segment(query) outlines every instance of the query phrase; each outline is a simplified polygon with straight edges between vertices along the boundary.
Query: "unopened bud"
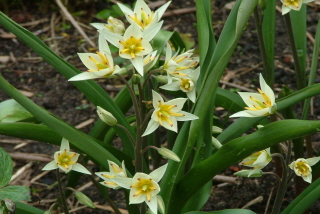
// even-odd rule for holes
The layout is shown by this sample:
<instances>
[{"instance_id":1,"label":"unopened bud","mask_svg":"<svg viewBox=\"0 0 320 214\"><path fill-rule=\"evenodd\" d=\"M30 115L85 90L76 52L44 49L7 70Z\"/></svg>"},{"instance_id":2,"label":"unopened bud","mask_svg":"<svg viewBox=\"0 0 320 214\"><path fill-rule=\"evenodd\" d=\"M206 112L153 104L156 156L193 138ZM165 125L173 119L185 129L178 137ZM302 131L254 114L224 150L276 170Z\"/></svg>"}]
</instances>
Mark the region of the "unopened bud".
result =
<instances>
[{"instance_id":1,"label":"unopened bud","mask_svg":"<svg viewBox=\"0 0 320 214\"><path fill-rule=\"evenodd\" d=\"M259 124L258 126L257 124L257 128L260 129L264 127L264 126Z\"/></svg>"},{"instance_id":2,"label":"unopened bud","mask_svg":"<svg viewBox=\"0 0 320 214\"><path fill-rule=\"evenodd\" d=\"M133 84L139 84L141 81L141 76L138 74L133 74L131 79Z\"/></svg>"},{"instance_id":3,"label":"unopened bud","mask_svg":"<svg viewBox=\"0 0 320 214\"><path fill-rule=\"evenodd\" d=\"M111 15L108 19L108 25L105 26L110 30L110 31L115 33L118 34L122 35L124 33L125 29L124 23L120 20L116 18L113 18Z\"/></svg>"},{"instance_id":4,"label":"unopened bud","mask_svg":"<svg viewBox=\"0 0 320 214\"><path fill-rule=\"evenodd\" d=\"M158 210L161 214L165 214L165 205L163 200L161 196L159 195L157 195Z\"/></svg>"},{"instance_id":5,"label":"unopened bud","mask_svg":"<svg viewBox=\"0 0 320 214\"><path fill-rule=\"evenodd\" d=\"M156 77L156 81L159 83L168 83L168 77L163 75L159 75Z\"/></svg>"},{"instance_id":6,"label":"unopened bud","mask_svg":"<svg viewBox=\"0 0 320 214\"><path fill-rule=\"evenodd\" d=\"M217 134L218 134L222 133L223 129L221 129L221 128L216 126L212 126L212 133Z\"/></svg>"},{"instance_id":7,"label":"unopened bud","mask_svg":"<svg viewBox=\"0 0 320 214\"><path fill-rule=\"evenodd\" d=\"M221 149L219 148L223 145L214 137L212 137L212 145L217 149Z\"/></svg>"},{"instance_id":8,"label":"unopened bud","mask_svg":"<svg viewBox=\"0 0 320 214\"><path fill-rule=\"evenodd\" d=\"M91 199L81 192L77 191L75 191L75 195L78 200L83 204L88 207L93 208L95 208L95 206Z\"/></svg>"},{"instance_id":9,"label":"unopened bud","mask_svg":"<svg viewBox=\"0 0 320 214\"><path fill-rule=\"evenodd\" d=\"M99 106L97 106L97 112L100 119L108 125L113 126L114 126L118 123L116 118L109 112L105 110Z\"/></svg>"},{"instance_id":10,"label":"unopened bud","mask_svg":"<svg viewBox=\"0 0 320 214\"><path fill-rule=\"evenodd\" d=\"M162 147L158 149L158 153L164 157L165 157L174 161L179 162L180 162L180 158L173 152L170 150L163 147Z\"/></svg>"},{"instance_id":11,"label":"unopened bud","mask_svg":"<svg viewBox=\"0 0 320 214\"><path fill-rule=\"evenodd\" d=\"M234 175L242 177L262 177L263 173L260 169L254 169L252 170L242 170L235 173L234 174Z\"/></svg>"}]
</instances>

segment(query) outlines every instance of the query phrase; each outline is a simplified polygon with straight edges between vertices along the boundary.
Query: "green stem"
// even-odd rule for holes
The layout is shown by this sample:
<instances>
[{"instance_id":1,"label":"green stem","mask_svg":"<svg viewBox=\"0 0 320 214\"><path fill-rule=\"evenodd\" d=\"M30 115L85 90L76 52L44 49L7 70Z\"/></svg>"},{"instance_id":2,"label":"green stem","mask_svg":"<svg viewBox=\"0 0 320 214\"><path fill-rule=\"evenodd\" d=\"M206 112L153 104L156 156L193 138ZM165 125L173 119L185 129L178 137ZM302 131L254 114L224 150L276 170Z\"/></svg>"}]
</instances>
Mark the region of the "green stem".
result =
<instances>
[{"instance_id":1,"label":"green stem","mask_svg":"<svg viewBox=\"0 0 320 214\"><path fill-rule=\"evenodd\" d=\"M66 201L65 194L62 188L61 176L60 175L59 168L56 169L56 174L57 178L59 191L61 200L62 206L63 209L65 214L69 214L68 207Z\"/></svg>"},{"instance_id":2,"label":"green stem","mask_svg":"<svg viewBox=\"0 0 320 214\"><path fill-rule=\"evenodd\" d=\"M287 166L284 159L282 155L278 153L275 153L271 155L274 157L279 157L281 161L283 170L282 177L277 193L274 205L271 214L279 214L280 212L281 207L286 190L287 186L288 170Z\"/></svg>"},{"instance_id":3,"label":"green stem","mask_svg":"<svg viewBox=\"0 0 320 214\"><path fill-rule=\"evenodd\" d=\"M132 136L128 130L123 126L119 124L116 124L116 126L117 126L125 131L130 139L133 145L134 146L135 146L135 142Z\"/></svg>"},{"instance_id":4,"label":"green stem","mask_svg":"<svg viewBox=\"0 0 320 214\"><path fill-rule=\"evenodd\" d=\"M291 23L290 14L288 13L284 15L286 25L288 33L289 39L290 44L294 61L296 78L297 80L297 85L298 89L301 89L305 87L306 85L305 81L305 77L302 72L298 55L294 37L293 31Z\"/></svg>"},{"instance_id":5,"label":"green stem","mask_svg":"<svg viewBox=\"0 0 320 214\"><path fill-rule=\"evenodd\" d=\"M146 77L144 82L142 86L142 88L145 88L147 83L148 83L148 81L152 75L153 74L162 70L164 69L161 67L159 68L148 72L148 73L147 77Z\"/></svg>"},{"instance_id":6,"label":"green stem","mask_svg":"<svg viewBox=\"0 0 320 214\"><path fill-rule=\"evenodd\" d=\"M262 28L262 23L259 15L258 6L254 8L254 18L256 26L258 39L260 49L262 60L267 82L270 87L273 88L272 70L268 62L268 59L264 41L263 37Z\"/></svg>"}]
</instances>

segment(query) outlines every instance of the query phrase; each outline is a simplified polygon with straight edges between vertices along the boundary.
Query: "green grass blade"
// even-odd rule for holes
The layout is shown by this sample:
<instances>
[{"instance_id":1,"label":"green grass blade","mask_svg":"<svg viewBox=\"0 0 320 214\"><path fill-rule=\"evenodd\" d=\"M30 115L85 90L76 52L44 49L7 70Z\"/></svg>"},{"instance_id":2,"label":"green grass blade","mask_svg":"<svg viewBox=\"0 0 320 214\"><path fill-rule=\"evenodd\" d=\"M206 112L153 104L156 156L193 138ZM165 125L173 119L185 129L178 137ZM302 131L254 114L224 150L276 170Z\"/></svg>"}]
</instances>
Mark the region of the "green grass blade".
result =
<instances>
[{"instance_id":1,"label":"green grass blade","mask_svg":"<svg viewBox=\"0 0 320 214\"><path fill-rule=\"evenodd\" d=\"M43 214L46 212L44 211L27 204L20 202L15 202L16 207L15 214Z\"/></svg>"}]
</instances>

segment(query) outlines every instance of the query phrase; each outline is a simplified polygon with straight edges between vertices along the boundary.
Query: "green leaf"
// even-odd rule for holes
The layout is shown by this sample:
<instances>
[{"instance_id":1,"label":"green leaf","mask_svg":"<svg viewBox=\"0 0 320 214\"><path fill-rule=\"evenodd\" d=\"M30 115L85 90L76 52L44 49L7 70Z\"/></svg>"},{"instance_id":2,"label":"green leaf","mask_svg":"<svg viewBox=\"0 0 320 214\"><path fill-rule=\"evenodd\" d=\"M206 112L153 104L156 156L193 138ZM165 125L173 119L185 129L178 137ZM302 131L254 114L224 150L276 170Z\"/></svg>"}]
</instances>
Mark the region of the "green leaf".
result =
<instances>
[{"instance_id":1,"label":"green leaf","mask_svg":"<svg viewBox=\"0 0 320 214\"><path fill-rule=\"evenodd\" d=\"M225 210L210 212L195 211L186 213L184 214L254 214L256 213L250 210L242 209L227 209Z\"/></svg>"},{"instance_id":2,"label":"green leaf","mask_svg":"<svg viewBox=\"0 0 320 214\"><path fill-rule=\"evenodd\" d=\"M320 179L318 179L314 182L306 189L296 198L292 201L289 205L282 213L283 214L288 214L303 213L316 201L320 198Z\"/></svg>"},{"instance_id":3,"label":"green leaf","mask_svg":"<svg viewBox=\"0 0 320 214\"><path fill-rule=\"evenodd\" d=\"M9 183L12 176L13 164L11 157L4 149L0 147L0 188L1 188L5 186ZM1 196L0 198L1 200Z\"/></svg>"},{"instance_id":4,"label":"green leaf","mask_svg":"<svg viewBox=\"0 0 320 214\"><path fill-rule=\"evenodd\" d=\"M33 117L33 115L31 114L18 103L15 100L11 99L9 100L7 100L0 103L0 122L14 122L28 119Z\"/></svg>"},{"instance_id":5,"label":"green leaf","mask_svg":"<svg viewBox=\"0 0 320 214\"><path fill-rule=\"evenodd\" d=\"M39 209L24 203L20 202L15 202L16 205L16 209L15 214L44 214L45 211Z\"/></svg>"},{"instance_id":6,"label":"green leaf","mask_svg":"<svg viewBox=\"0 0 320 214\"><path fill-rule=\"evenodd\" d=\"M10 200L15 202L18 201L30 201L31 199L30 190L28 187L22 186L6 186L8 187L1 188L0 191L0 199L4 199L5 198L10 199Z\"/></svg>"}]
</instances>

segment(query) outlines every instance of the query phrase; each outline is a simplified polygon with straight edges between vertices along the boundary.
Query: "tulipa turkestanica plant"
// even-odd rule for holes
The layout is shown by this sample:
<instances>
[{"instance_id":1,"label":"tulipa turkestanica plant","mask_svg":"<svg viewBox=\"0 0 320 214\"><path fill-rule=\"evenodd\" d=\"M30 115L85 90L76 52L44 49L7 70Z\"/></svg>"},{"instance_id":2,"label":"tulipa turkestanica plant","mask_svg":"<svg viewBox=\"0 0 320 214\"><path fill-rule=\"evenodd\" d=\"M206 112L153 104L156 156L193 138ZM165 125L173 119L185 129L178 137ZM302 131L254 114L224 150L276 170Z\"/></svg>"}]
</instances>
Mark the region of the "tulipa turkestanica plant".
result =
<instances>
[{"instance_id":1,"label":"tulipa turkestanica plant","mask_svg":"<svg viewBox=\"0 0 320 214\"><path fill-rule=\"evenodd\" d=\"M277 180L275 187L275 199L265 205L269 213L302 213L320 198L320 165L317 153L304 154L305 148L312 148L312 143L303 137L319 132L320 121L309 120L310 98L320 94L320 85L314 83L318 66L320 39L320 23L317 28L308 81L305 65L307 53L302 41L306 39L306 26L300 23L306 22L307 1L299 0L236 0L219 38L215 39L211 13L211 0L196 0L197 27L199 44L198 49L187 50L183 41L178 33L164 30L162 16L170 4L170 0L154 11L142 0L137 0L132 9L121 3L117 4L124 16L120 18L109 17L106 23L92 23L98 37L98 49L93 53L77 53L86 70L80 71L54 53L41 40L0 12L0 23L36 52L76 86L96 107L99 118L89 134L85 134L33 102L23 95L0 75L0 88L15 100L15 105L21 105L20 110L35 118L36 122L26 122L22 119L0 123L1 134L36 140L61 146L60 150L54 152L54 160L46 165L43 170L56 170L60 196L47 212L17 201L29 201L29 198L18 198L13 194L8 194L8 178L0 180L0 211L11 212L8 201L15 203L17 213L50 213L59 208L66 214L71 212L66 201L70 194L65 191L70 189L81 203L93 209L95 205L86 195L71 188L77 184L63 186L60 174L65 172L71 180L76 176L69 171L77 171L91 178L115 213L120 214L120 210L108 195L108 188L125 192L128 214L158 213L175 214L197 214L208 200L212 186L212 178L233 165L239 164L242 168L233 175L247 179L259 179L263 176L274 176ZM251 78L258 78L260 85L256 92L232 92L219 87L219 83L251 16L255 19L264 73L256 73ZM276 6L281 4L295 65L294 69L297 81L297 90L293 92L284 91L280 97L273 88L275 73L274 62L275 32ZM101 78L119 79L124 85L114 100L94 81ZM294 176L300 176L309 186L286 207L282 206L287 187L302 184L294 181ZM227 113L228 125L215 124L215 107L223 107ZM256 210L244 209L219 210L219 213L252 214ZM0 160L0 173L13 168L7 157ZM112 147L112 143L117 135L121 140L121 148ZM98 167L98 172L91 171L87 163L90 159ZM300 103L302 111L291 108ZM123 59L121 64L116 63L116 57ZM306 52L299 54L298 47ZM297 139L305 143L297 144ZM270 170L272 161L275 166ZM298 17L301 22L294 22ZM38 134L45 131L46 135ZM116 49L115 54L110 49Z\"/></svg>"}]
</instances>

